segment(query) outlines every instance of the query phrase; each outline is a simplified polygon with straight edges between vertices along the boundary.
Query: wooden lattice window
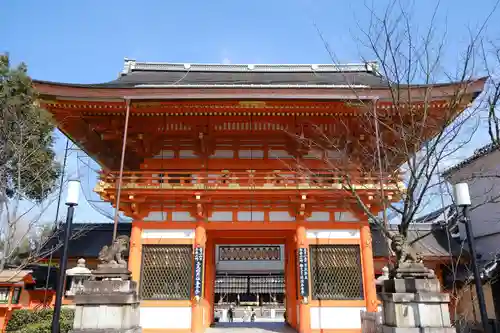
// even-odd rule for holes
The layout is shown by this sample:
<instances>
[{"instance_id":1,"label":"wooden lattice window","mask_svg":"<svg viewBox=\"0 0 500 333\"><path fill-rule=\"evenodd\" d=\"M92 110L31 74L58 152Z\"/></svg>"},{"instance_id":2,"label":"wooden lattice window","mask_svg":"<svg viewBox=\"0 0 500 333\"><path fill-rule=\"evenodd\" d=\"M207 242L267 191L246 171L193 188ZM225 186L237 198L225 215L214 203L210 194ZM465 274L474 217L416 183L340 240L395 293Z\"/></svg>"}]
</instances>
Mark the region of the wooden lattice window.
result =
<instances>
[{"instance_id":1,"label":"wooden lattice window","mask_svg":"<svg viewBox=\"0 0 500 333\"><path fill-rule=\"evenodd\" d=\"M21 294L22 290L22 288L20 287L15 287L13 291L11 303L14 304L19 304Z\"/></svg>"},{"instance_id":2,"label":"wooden lattice window","mask_svg":"<svg viewBox=\"0 0 500 333\"><path fill-rule=\"evenodd\" d=\"M192 277L192 246L188 245L143 245L142 252L141 278L140 287L140 298L146 300L189 300L191 295Z\"/></svg>"},{"instance_id":3,"label":"wooden lattice window","mask_svg":"<svg viewBox=\"0 0 500 333\"><path fill-rule=\"evenodd\" d=\"M318 245L314 246L310 246L310 262L312 293L312 298L320 300L359 300L364 298L362 271L360 259L360 247L357 245Z\"/></svg>"},{"instance_id":4,"label":"wooden lattice window","mask_svg":"<svg viewBox=\"0 0 500 333\"><path fill-rule=\"evenodd\" d=\"M8 301L10 293L10 287L0 287L0 304L4 304L8 303Z\"/></svg>"}]
</instances>

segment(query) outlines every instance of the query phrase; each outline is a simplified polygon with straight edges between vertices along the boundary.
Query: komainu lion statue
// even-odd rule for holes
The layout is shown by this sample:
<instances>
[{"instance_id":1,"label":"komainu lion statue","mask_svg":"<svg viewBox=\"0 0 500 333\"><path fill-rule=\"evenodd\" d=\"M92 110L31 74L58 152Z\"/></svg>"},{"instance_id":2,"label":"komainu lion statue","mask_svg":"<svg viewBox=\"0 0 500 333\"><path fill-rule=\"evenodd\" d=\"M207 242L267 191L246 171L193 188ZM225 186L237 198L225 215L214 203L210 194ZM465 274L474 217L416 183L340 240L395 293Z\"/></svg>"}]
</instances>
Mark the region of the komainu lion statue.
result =
<instances>
[{"instance_id":1,"label":"komainu lion statue","mask_svg":"<svg viewBox=\"0 0 500 333\"><path fill-rule=\"evenodd\" d=\"M404 264L409 263L422 263L422 257L417 253L414 250L407 242L405 238L400 234L396 234L391 237L391 249L394 253L397 259L397 266L400 267Z\"/></svg>"},{"instance_id":2,"label":"komainu lion statue","mask_svg":"<svg viewBox=\"0 0 500 333\"><path fill-rule=\"evenodd\" d=\"M126 267L127 263L123 258L124 253L129 250L129 237L125 235L121 235L116 238L111 246L104 246L99 253L98 258L102 264L114 265L118 265Z\"/></svg>"}]
</instances>

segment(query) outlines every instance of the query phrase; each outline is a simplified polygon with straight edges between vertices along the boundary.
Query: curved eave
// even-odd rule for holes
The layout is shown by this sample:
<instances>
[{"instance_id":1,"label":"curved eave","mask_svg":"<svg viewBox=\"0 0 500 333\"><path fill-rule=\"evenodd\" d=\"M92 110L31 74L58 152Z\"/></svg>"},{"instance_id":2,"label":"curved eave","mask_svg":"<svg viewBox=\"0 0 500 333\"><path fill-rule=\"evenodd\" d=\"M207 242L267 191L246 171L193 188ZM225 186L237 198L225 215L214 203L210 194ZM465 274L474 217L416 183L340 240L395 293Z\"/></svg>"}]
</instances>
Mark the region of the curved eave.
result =
<instances>
[{"instance_id":1,"label":"curved eave","mask_svg":"<svg viewBox=\"0 0 500 333\"><path fill-rule=\"evenodd\" d=\"M374 99L390 101L393 99L390 87L374 88L359 86L354 87L348 86L323 86L317 85L276 87L263 85L258 87L248 85L230 86L220 85L216 87L208 85L204 86L180 86L158 85L154 87L129 87L111 86L104 84L75 84L61 83L33 80L34 86L43 97L58 99L87 100L106 100L113 101L127 99L162 99L166 100L185 99L299 99L305 100L310 99L320 100L341 99L368 100ZM446 84L400 86L400 92L411 90L411 95L414 100L425 99L431 86L433 98L445 98L454 96L463 83L448 83ZM487 76L474 80L468 81L467 92L477 96L483 89Z\"/></svg>"}]
</instances>

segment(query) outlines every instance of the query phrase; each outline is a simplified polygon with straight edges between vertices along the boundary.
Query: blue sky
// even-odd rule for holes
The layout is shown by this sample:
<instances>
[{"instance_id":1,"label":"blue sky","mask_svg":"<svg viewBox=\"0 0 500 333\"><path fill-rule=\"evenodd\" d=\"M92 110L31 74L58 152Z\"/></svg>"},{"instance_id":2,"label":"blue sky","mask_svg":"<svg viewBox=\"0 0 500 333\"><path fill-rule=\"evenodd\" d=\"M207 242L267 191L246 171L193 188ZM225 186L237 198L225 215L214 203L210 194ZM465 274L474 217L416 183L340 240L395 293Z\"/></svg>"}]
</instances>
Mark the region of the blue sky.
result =
<instances>
[{"instance_id":1,"label":"blue sky","mask_svg":"<svg viewBox=\"0 0 500 333\"><path fill-rule=\"evenodd\" d=\"M74 1L2 0L0 30L0 52L9 51L13 64L22 61L28 63L30 75L36 79L65 82L86 83L104 82L114 79L122 69L124 56L144 61L235 63L331 63L331 57L326 51L314 25L320 28L339 62L356 62L369 55L360 42L360 28L367 27L370 15L366 5L373 6L370 1L303 0L203 1L129 1L99 0ZM469 29L475 30L494 6L496 0L442 0L437 18L438 34L446 33L446 59L455 59L467 41ZM417 0L410 8L417 28L425 29L437 0ZM83 202L77 212L76 221L105 221L103 217ZM491 23L487 34L493 39L500 35L500 26ZM76 157L73 152L68 167L69 174L75 174L77 168ZM62 155L64 139L60 138L56 147ZM49 221L55 210L53 206L44 216ZM374 0L380 10L388 1ZM491 21L499 22L500 14L497 9Z\"/></svg>"}]
</instances>

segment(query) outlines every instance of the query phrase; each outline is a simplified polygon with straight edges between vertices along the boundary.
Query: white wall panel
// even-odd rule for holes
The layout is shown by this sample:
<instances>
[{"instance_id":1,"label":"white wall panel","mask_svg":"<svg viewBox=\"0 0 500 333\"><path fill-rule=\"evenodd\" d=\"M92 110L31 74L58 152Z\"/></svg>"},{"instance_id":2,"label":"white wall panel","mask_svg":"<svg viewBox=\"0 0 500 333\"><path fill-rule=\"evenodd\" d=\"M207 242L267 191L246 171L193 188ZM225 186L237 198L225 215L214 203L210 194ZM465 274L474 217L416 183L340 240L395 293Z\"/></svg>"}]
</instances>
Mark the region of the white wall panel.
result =
<instances>
[{"instance_id":1,"label":"white wall panel","mask_svg":"<svg viewBox=\"0 0 500 333\"><path fill-rule=\"evenodd\" d=\"M311 307L310 311L311 329L361 329L361 318L360 311L367 309L364 307Z\"/></svg>"},{"instance_id":2,"label":"white wall panel","mask_svg":"<svg viewBox=\"0 0 500 333\"><path fill-rule=\"evenodd\" d=\"M166 229L168 230L162 229L142 229L142 238L145 239L194 239L194 233L195 233L193 229Z\"/></svg>"},{"instance_id":3,"label":"white wall panel","mask_svg":"<svg viewBox=\"0 0 500 333\"><path fill-rule=\"evenodd\" d=\"M140 324L143 329L191 329L191 317L192 311L191 307L140 307Z\"/></svg>"},{"instance_id":4,"label":"white wall panel","mask_svg":"<svg viewBox=\"0 0 500 333\"><path fill-rule=\"evenodd\" d=\"M334 229L328 230L312 229L308 229L306 235L307 233L307 238L312 239L356 239L360 238L360 231L357 229Z\"/></svg>"}]
</instances>

